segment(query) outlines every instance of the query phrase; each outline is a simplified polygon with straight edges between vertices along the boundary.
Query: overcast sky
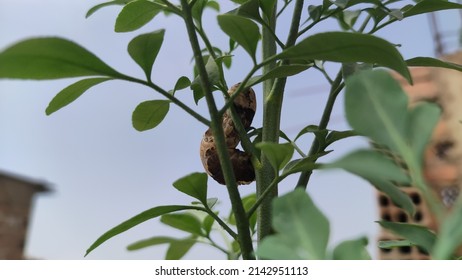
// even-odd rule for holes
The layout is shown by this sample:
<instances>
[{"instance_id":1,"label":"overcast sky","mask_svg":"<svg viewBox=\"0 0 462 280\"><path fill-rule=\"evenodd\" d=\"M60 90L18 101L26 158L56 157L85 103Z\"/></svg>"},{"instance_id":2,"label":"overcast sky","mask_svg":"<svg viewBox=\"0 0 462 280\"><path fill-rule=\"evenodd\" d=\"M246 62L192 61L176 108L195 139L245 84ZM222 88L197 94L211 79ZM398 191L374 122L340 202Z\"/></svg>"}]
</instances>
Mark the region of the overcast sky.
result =
<instances>
[{"instance_id":1,"label":"overcast sky","mask_svg":"<svg viewBox=\"0 0 462 280\"><path fill-rule=\"evenodd\" d=\"M192 172L203 171L198 152L202 135L207 128L190 117L177 107L173 106L164 122L153 130L141 133L131 127L131 114L136 105L145 100L163 98L158 94L142 86L116 81L104 83L88 91L74 103L50 116L45 116L45 108L56 93L75 80L65 79L53 81L0 80L0 169L48 182L54 192L39 197L36 201L26 251L28 256L47 259L81 259L89 245L104 232L124 220L154 206L170 204L189 204L191 200L171 187L173 181ZM120 72L142 78L143 73L126 52L127 44L135 35L163 28L167 29L164 43L153 70L153 80L166 89L171 89L178 77L184 75L192 78L191 52L187 44L185 29L178 18L161 16L136 32L119 34L113 31L115 19L121 8L117 6L107 7L85 20L87 9L103 1L55 0L0 0L0 49L25 38L41 36L57 36L71 39L97 55ZM377 218L374 191L365 181L340 171L316 172L309 187L310 193L331 222L331 246L345 239L367 235L374 244L378 228L374 222ZM316 71L309 71L289 80L283 109L282 130L293 138L304 125L318 123L328 88L327 84ZM171 229L154 220L145 223L109 241L89 255L88 259L163 259L167 247L161 246L133 252L126 251L125 246L137 240L157 235L186 236L181 232ZM433 46L426 16L417 16L391 26L378 35L399 45L404 58L419 56L433 56ZM227 74L228 84L234 84L244 77L250 63L246 54L241 50L236 53L234 68ZM329 161L366 144L363 139L351 139L334 144L335 152L324 160ZM207 11L205 25L216 45L226 48L228 43L217 27L214 14ZM229 210L225 188L209 179L209 196L220 198L219 208L225 216ZM196 245L186 257L190 259L225 258L221 253L202 245ZM455 26L460 26L459 14L454 11L439 14L442 30L453 32ZM341 97L334 110L330 129L342 130L348 128L343 116L343 100ZM261 126L261 88L255 87L258 97L257 115L252 125ZM337 24L333 20L320 25L314 32L339 30ZM281 184L281 192L291 191L297 179L294 175ZM185 90L176 95L186 103L195 106L189 91ZM300 143L304 150L308 150L311 137L306 135ZM456 47L457 36L452 36L448 42L450 52ZM240 187L243 195L253 192L255 185ZM224 12L231 8L229 1L220 1ZM206 116L205 102L201 101L197 108Z\"/></svg>"}]
</instances>

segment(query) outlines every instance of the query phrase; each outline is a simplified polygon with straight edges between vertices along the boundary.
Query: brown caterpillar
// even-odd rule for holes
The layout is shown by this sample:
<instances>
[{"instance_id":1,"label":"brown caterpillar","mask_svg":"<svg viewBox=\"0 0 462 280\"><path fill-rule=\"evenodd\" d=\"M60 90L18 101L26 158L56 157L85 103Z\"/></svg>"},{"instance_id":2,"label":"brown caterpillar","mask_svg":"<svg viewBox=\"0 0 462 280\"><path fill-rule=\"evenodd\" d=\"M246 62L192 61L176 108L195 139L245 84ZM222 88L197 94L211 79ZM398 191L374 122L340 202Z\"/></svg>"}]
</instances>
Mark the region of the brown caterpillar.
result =
<instances>
[{"instance_id":1,"label":"brown caterpillar","mask_svg":"<svg viewBox=\"0 0 462 280\"><path fill-rule=\"evenodd\" d=\"M236 180L239 185L248 184L255 180L255 172L251 160L251 155L236 148L240 141L239 136L231 117L229 110L223 115L222 125L225 135L226 143L232 164ZM207 173L215 180L219 183L224 185L225 181L217 153L211 127L205 132L200 145L200 157L203 165ZM245 88L234 100L234 106L237 113L240 117L242 123L246 130L250 128L256 109L256 101L255 92L250 88ZM240 84L239 83L229 88L228 93L230 96L235 93Z\"/></svg>"}]
</instances>

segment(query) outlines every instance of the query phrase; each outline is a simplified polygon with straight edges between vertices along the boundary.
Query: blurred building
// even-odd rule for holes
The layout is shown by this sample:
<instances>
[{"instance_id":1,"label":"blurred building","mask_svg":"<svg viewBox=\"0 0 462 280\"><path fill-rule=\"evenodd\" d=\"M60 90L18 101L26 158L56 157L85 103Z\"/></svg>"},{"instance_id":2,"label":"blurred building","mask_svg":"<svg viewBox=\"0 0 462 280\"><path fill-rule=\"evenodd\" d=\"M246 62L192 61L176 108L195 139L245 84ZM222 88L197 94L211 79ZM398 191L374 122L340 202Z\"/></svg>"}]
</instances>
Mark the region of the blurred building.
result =
<instances>
[{"instance_id":1,"label":"blurred building","mask_svg":"<svg viewBox=\"0 0 462 280\"><path fill-rule=\"evenodd\" d=\"M49 192L49 189L45 183L36 181L23 177L0 171L0 259L25 259L24 250L28 233L28 228L35 195L39 193Z\"/></svg>"},{"instance_id":2,"label":"blurred building","mask_svg":"<svg viewBox=\"0 0 462 280\"><path fill-rule=\"evenodd\" d=\"M423 166L423 173L427 184L432 190L439 202L449 211L457 199L462 188L462 80L462 72L444 68L416 67L410 69L413 77L414 85L409 85L401 76L395 76L409 96L410 107L422 101L430 101L439 104L442 109L442 114L425 152ZM380 219L387 221L411 223L425 226L434 231L438 231L438 223L426 204L419 191L414 186L401 186L402 191L410 196L416 207L416 214L412 218L401 209L394 205L388 197L381 193L377 194ZM427 253L414 246L405 246L388 249L381 249L379 253L379 259L429 259ZM462 65L462 52L460 51L439 58L442 60ZM382 230L379 237L381 241L402 239L386 230Z\"/></svg>"}]
</instances>

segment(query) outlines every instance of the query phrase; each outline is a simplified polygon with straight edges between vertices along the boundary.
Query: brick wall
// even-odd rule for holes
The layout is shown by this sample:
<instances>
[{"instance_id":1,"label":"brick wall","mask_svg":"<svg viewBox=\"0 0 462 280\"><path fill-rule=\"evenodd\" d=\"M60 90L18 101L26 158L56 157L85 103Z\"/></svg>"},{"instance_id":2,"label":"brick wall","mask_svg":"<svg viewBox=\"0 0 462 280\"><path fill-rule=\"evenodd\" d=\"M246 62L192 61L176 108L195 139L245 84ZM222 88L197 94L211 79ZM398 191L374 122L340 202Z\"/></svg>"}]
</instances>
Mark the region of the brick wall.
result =
<instances>
[{"instance_id":1,"label":"brick wall","mask_svg":"<svg viewBox=\"0 0 462 280\"><path fill-rule=\"evenodd\" d=\"M423 100L435 102L442 107L442 114L424 154L423 173L426 181L441 204L449 211L459 194L462 184L462 73L454 70L439 68L416 67L410 69L414 82L413 86L409 85L401 76L395 76L409 96L410 107ZM390 201L382 192L377 195L380 219L396 222L406 222L423 225L435 231L438 231L438 224L416 187L409 187L402 187L403 191L410 196L416 206L416 213L414 217L410 217ZM379 251L379 259L429 259L428 255L415 247L401 247L403 248L383 249ZM440 58L447 61L462 64L462 51ZM379 236L379 240L396 240L400 238L383 229Z\"/></svg>"},{"instance_id":2,"label":"brick wall","mask_svg":"<svg viewBox=\"0 0 462 280\"><path fill-rule=\"evenodd\" d=\"M21 177L15 176L10 174L0 173L0 259L24 259L23 253L26 242L29 219L34 193L47 191L47 188L42 184L31 181Z\"/></svg>"}]
</instances>

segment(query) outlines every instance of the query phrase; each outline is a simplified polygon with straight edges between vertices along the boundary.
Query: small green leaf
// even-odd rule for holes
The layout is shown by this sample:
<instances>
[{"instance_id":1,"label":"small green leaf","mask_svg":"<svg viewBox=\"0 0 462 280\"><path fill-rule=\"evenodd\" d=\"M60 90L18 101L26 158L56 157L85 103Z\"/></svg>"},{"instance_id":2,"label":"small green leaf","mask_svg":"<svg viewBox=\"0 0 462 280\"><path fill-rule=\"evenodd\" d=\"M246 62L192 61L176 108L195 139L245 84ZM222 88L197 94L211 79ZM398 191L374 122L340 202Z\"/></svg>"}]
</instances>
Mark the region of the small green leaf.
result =
<instances>
[{"instance_id":1,"label":"small green leaf","mask_svg":"<svg viewBox=\"0 0 462 280\"><path fill-rule=\"evenodd\" d=\"M408 127L409 134L408 139L412 150L417 162L421 165L423 164L424 151L432 135L434 128L440 117L441 113L441 109L437 104L433 103L421 103L412 108L409 113L409 129Z\"/></svg>"},{"instance_id":2,"label":"small green leaf","mask_svg":"<svg viewBox=\"0 0 462 280\"><path fill-rule=\"evenodd\" d=\"M128 46L128 51L133 60L142 68L145 73L148 80L152 79L151 78L151 74L153 65L156 58L163 42L165 32L166 31L162 29L154 32L140 35L131 40Z\"/></svg>"},{"instance_id":3,"label":"small green leaf","mask_svg":"<svg viewBox=\"0 0 462 280\"><path fill-rule=\"evenodd\" d=\"M192 247L198 241L194 238L188 238L184 239L177 240L170 242L170 246L169 246L166 254L165 257L166 260L179 260L185 256Z\"/></svg>"},{"instance_id":4,"label":"small green leaf","mask_svg":"<svg viewBox=\"0 0 462 280\"><path fill-rule=\"evenodd\" d=\"M111 78L91 78L87 79L81 80L67 87L58 93L51 101L45 111L47 115L51 114L66 106L74 101L90 88L96 85L106 81L111 80Z\"/></svg>"},{"instance_id":5,"label":"small green leaf","mask_svg":"<svg viewBox=\"0 0 462 280\"><path fill-rule=\"evenodd\" d=\"M409 81L412 81L409 71L405 62L396 47L385 40L371 35L366 34L343 32L327 32L325 33L318 33L303 40L294 46L287 49L276 56L280 59L295 59L318 60L322 60L338 62L361 62L377 64L395 70Z\"/></svg>"},{"instance_id":6,"label":"small green leaf","mask_svg":"<svg viewBox=\"0 0 462 280\"><path fill-rule=\"evenodd\" d=\"M88 11L85 17L87 18L89 17L97 11L102 8L107 7L105 6L118 5L124 5L130 1L124 0L117 0L115 1L111 1L102 3L94 6L90 9Z\"/></svg>"},{"instance_id":7,"label":"small green leaf","mask_svg":"<svg viewBox=\"0 0 462 280\"><path fill-rule=\"evenodd\" d=\"M402 11L398 9L392 9L388 14L393 18L397 19L398 20L402 20L404 17L404 15Z\"/></svg>"},{"instance_id":8,"label":"small green leaf","mask_svg":"<svg viewBox=\"0 0 462 280\"><path fill-rule=\"evenodd\" d=\"M422 1L418 1L415 6L411 7L413 8L408 9L403 13L404 17L409 17L421 14L424 14L437 11L452 9L462 9L462 5L457 3L450 2L446 0L426 0Z\"/></svg>"},{"instance_id":9,"label":"small green leaf","mask_svg":"<svg viewBox=\"0 0 462 280\"><path fill-rule=\"evenodd\" d=\"M315 162L318 158L328 154L332 151L327 151L325 152L319 153L299 159L294 160L288 163L285 167L281 176L288 176L288 175L300 172L309 172L319 168L320 166L321 165L315 163Z\"/></svg>"},{"instance_id":10,"label":"small green leaf","mask_svg":"<svg viewBox=\"0 0 462 280\"><path fill-rule=\"evenodd\" d=\"M191 82L188 77L184 76L181 76L177 81L175 85L173 91L172 89L171 94L173 94L177 91L184 89L190 86L191 86Z\"/></svg>"},{"instance_id":11,"label":"small green leaf","mask_svg":"<svg viewBox=\"0 0 462 280\"><path fill-rule=\"evenodd\" d=\"M367 136L377 143L384 145L393 151L399 153L405 149L408 124L408 97L404 92L397 81L391 77L390 73L383 70L376 71L362 71L346 80L345 104L346 116L349 123L355 131L362 135Z\"/></svg>"},{"instance_id":12,"label":"small green leaf","mask_svg":"<svg viewBox=\"0 0 462 280\"><path fill-rule=\"evenodd\" d=\"M349 1L350 0L330 0L333 4L342 9L345 9L346 8Z\"/></svg>"},{"instance_id":13,"label":"small green leaf","mask_svg":"<svg viewBox=\"0 0 462 280\"><path fill-rule=\"evenodd\" d=\"M260 15L259 8L260 3L259 5L260 0L247 0L249 1L244 1L244 3L237 8L228 12L228 14L241 16L247 18L252 19L258 22L262 22L262 19ZM264 1L268 2L270 1L266 0Z\"/></svg>"},{"instance_id":14,"label":"small green leaf","mask_svg":"<svg viewBox=\"0 0 462 280\"><path fill-rule=\"evenodd\" d=\"M347 138L357 136L359 135L354 131L352 130L342 131L338 131L332 130L334 131L330 131L326 138L326 147L337 141Z\"/></svg>"},{"instance_id":15,"label":"small green leaf","mask_svg":"<svg viewBox=\"0 0 462 280\"><path fill-rule=\"evenodd\" d=\"M138 0L126 4L119 14L116 20L115 28L115 32L127 32L136 30L140 28L146 24L153 19L156 15L162 11L163 7L159 4L146 0Z\"/></svg>"},{"instance_id":16,"label":"small green leaf","mask_svg":"<svg viewBox=\"0 0 462 280\"><path fill-rule=\"evenodd\" d=\"M260 149L266 156L276 172L282 169L289 161L292 157L294 151L294 147L290 143L286 143L282 144L265 142L261 142L257 144L256 143L256 147Z\"/></svg>"},{"instance_id":17,"label":"small green leaf","mask_svg":"<svg viewBox=\"0 0 462 280\"><path fill-rule=\"evenodd\" d=\"M139 131L145 131L153 128L160 124L167 114L169 110L170 101L166 100L151 100L140 103L135 109L132 116L132 123L134 128Z\"/></svg>"},{"instance_id":18,"label":"small green leaf","mask_svg":"<svg viewBox=\"0 0 462 280\"><path fill-rule=\"evenodd\" d=\"M168 260L179 260L185 256L186 254L192 247L198 241L194 238L185 238L187 239L176 240L171 242L169 247L167 251L165 259Z\"/></svg>"},{"instance_id":19,"label":"small green leaf","mask_svg":"<svg viewBox=\"0 0 462 280\"><path fill-rule=\"evenodd\" d=\"M35 79L39 80L48 79L54 79L87 76L106 76L118 78L125 76L114 70L93 54L76 43L60 38L46 37L44 38L34 38L19 42L1 52L0 55L0 78L27 79Z\"/></svg>"},{"instance_id":20,"label":"small green leaf","mask_svg":"<svg viewBox=\"0 0 462 280\"><path fill-rule=\"evenodd\" d=\"M391 231L408 240L414 244L422 248L428 252L432 252L432 250L436 240L436 237L434 233L430 231L425 227L419 225L404 223L396 223L384 221L380 221L379 224L386 229Z\"/></svg>"},{"instance_id":21,"label":"small green leaf","mask_svg":"<svg viewBox=\"0 0 462 280\"><path fill-rule=\"evenodd\" d=\"M254 193L249 195L242 198L242 203L246 212L248 212L255 203L256 201L256 194ZM254 233L256 223L257 221L257 217L256 212L254 212L249 221L250 228ZM233 211L230 211L229 217L228 218L228 222L233 225L236 225L236 222L235 217Z\"/></svg>"},{"instance_id":22,"label":"small green leaf","mask_svg":"<svg viewBox=\"0 0 462 280\"><path fill-rule=\"evenodd\" d=\"M369 254L366 249L368 242L367 237L363 237L355 240L350 240L344 241L337 245L333 251L333 260L370 260L371 258Z\"/></svg>"},{"instance_id":23,"label":"small green leaf","mask_svg":"<svg viewBox=\"0 0 462 280\"><path fill-rule=\"evenodd\" d=\"M175 239L170 237L158 236L159 237L154 237L138 241L127 246L127 250L132 251L141 249L152 246L164 244L169 244L174 241L177 239Z\"/></svg>"},{"instance_id":24,"label":"small green leaf","mask_svg":"<svg viewBox=\"0 0 462 280\"><path fill-rule=\"evenodd\" d=\"M190 196L199 200L204 206L207 205L207 181L208 177L206 173L193 173L191 174L179 179L172 184L178 190Z\"/></svg>"},{"instance_id":25,"label":"small green leaf","mask_svg":"<svg viewBox=\"0 0 462 280\"><path fill-rule=\"evenodd\" d=\"M202 226L205 231L207 237L210 233L212 229L213 225L215 221L215 220L212 216L208 215L207 214L202 222Z\"/></svg>"},{"instance_id":26,"label":"small green leaf","mask_svg":"<svg viewBox=\"0 0 462 280\"><path fill-rule=\"evenodd\" d=\"M207 74L209 78L209 82L213 85L217 85L220 81L220 73L219 68L215 60L210 56L209 55L207 62L205 66ZM202 97L204 97L204 92L201 83L200 77L198 75L193 81L191 84L191 89L193 90L194 98L196 105Z\"/></svg>"},{"instance_id":27,"label":"small green leaf","mask_svg":"<svg viewBox=\"0 0 462 280\"><path fill-rule=\"evenodd\" d=\"M330 164L323 165L322 168L341 168L347 171L369 180L381 180L398 182L404 184L409 183L409 178L404 171L391 160L384 155L378 152L370 150L358 150L349 154Z\"/></svg>"},{"instance_id":28,"label":"small green leaf","mask_svg":"<svg viewBox=\"0 0 462 280\"><path fill-rule=\"evenodd\" d=\"M462 229L461 225L462 221L462 204L459 198L459 200L449 216L445 219L441 227L440 233L439 233L432 256L435 259L450 259L459 246L462 244Z\"/></svg>"},{"instance_id":29,"label":"small green leaf","mask_svg":"<svg viewBox=\"0 0 462 280\"><path fill-rule=\"evenodd\" d=\"M379 241L378 243L378 247L381 248L386 249L390 249L398 247L405 247L414 246L417 244L414 244L408 240L387 240L385 241Z\"/></svg>"},{"instance_id":30,"label":"small green leaf","mask_svg":"<svg viewBox=\"0 0 462 280\"><path fill-rule=\"evenodd\" d=\"M259 83L266 80L279 78L291 76L298 74L306 70L312 66L312 65L293 64L291 65L285 65L277 66L270 70L270 71L263 75L256 76L251 78L247 84L249 86L251 86Z\"/></svg>"},{"instance_id":31,"label":"small green leaf","mask_svg":"<svg viewBox=\"0 0 462 280\"><path fill-rule=\"evenodd\" d=\"M457 64L449 62L446 62L435 58L429 57L417 57L410 59L406 60L407 65L410 66L414 66L433 67L437 67L451 69L459 71L462 71L462 65Z\"/></svg>"},{"instance_id":32,"label":"small green leaf","mask_svg":"<svg viewBox=\"0 0 462 280\"><path fill-rule=\"evenodd\" d=\"M251 20L243 17L230 14L224 14L218 16L218 23L221 29L231 38L243 47L249 54L252 58L255 64L256 61L256 51L258 42L260 38L260 32L258 26Z\"/></svg>"},{"instance_id":33,"label":"small green leaf","mask_svg":"<svg viewBox=\"0 0 462 280\"><path fill-rule=\"evenodd\" d=\"M322 212L318 209L309 196L304 190L299 188L289 193L274 200L272 210L273 215L272 224L276 234L264 238L257 250L257 255L262 258L269 259L325 259L326 255L326 249L329 237L329 222Z\"/></svg>"},{"instance_id":34,"label":"small green leaf","mask_svg":"<svg viewBox=\"0 0 462 280\"><path fill-rule=\"evenodd\" d=\"M199 26L202 24L202 18L203 12L205 8L208 1L209 0L199 0L195 1L193 6L192 7L191 13L194 20L197 22Z\"/></svg>"},{"instance_id":35,"label":"small green leaf","mask_svg":"<svg viewBox=\"0 0 462 280\"><path fill-rule=\"evenodd\" d=\"M371 184L377 189L385 194L391 199L394 204L403 209L412 217L415 213L415 208L414 204L409 196L405 193L401 191L398 187L394 185L389 181L378 179L370 179Z\"/></svg>"},{"instance_id":36,"label":"small green leaf","mask_svg":"<svg viewBox=\"0 0 462 280\"><path fill-rule=\"evenodd\" d=\"M204 236L204 232L202 230L201 221L195 216L189 213L178 213L174 214L166 214L162 215L160 221L165 224L177 229L190 233L194 235Z\"/></svg>"},{"instance_id":37,"label":"small green leaf","mask_svg":"<svg viewBox=\"0 0 462 280\"><path fill-rule=\"evenodd\" d=\"M317 22L320 18L322 14L323 10L323 6L321 5L309 5L308 7L308 11L311 19L315 22Z\"/></svg>"},{"instance_id":38,"label":"small green leaf","mask_svg":"<svg viewBox=\"0 0 462 280\"><path fill-rule=\"evenodd\" d=\"M99 237L86 251L85 257L92 251L98 247L103 243L109 239L134 227L146 221L160 216L166 214L179 211L191 209L196 210L200 208L192 206L174 205L168 205L166 206L160 206L149 209L127 220L113 228L108 231Z\"/></svg>"},{"instance_id":39,"label":"small green leaf","mask_svg":"<svg viewBox=\"0 0 462 280\"><path fill-rule=\"evenodd\" d=\"M276 6L276 4L277 0L259 0L259 4L263 12L266 16L267 18L271 18L274 11L274 9Z\"/></svg>"}]
</instances>

